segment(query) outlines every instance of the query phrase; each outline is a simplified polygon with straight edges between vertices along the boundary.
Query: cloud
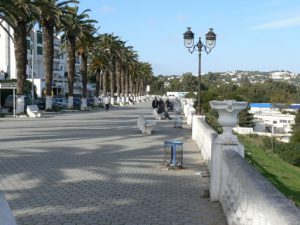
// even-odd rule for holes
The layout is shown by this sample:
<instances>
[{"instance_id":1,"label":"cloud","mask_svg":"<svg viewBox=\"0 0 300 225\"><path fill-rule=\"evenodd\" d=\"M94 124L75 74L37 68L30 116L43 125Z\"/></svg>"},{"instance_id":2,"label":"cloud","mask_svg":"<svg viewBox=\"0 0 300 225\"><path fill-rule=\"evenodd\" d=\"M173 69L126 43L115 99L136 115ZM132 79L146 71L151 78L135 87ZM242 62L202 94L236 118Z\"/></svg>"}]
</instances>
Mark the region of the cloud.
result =
<instances>
[{"instance_id":1,"label":"cloud","mask_svg":"<svg viewBox=\"0 0 300 225\"><path fill-rule=\"evenodd\" d=\"M100 11L101 13L112 14L116 13L116 11L113 7L107 6L102 6L100 9Z\"/></svg>"},{"instance_id":2,"label":"cloud","mask_svg":"<svg viewBox=\"0 0 300 225\"><path fill-rule=\"evenodd\" d=\"M290 18L279 20L273 21L271 22L258 25L257 25L251 28L254 29L278 29L292 27L300 26L300 17L292 17L294 18Z\"/></svg>"},{"instance_id":3,"label":"cloud","mask_svg":"<svg viewBox=\"0 0 300 225\"><path fill-rule=\"evenodd\" d=\"M184 21L188 20L187 19L187 17L183 15L179 14L181 15L177 15L177 20L181 22Z\"/></svg>"}]
</instances>

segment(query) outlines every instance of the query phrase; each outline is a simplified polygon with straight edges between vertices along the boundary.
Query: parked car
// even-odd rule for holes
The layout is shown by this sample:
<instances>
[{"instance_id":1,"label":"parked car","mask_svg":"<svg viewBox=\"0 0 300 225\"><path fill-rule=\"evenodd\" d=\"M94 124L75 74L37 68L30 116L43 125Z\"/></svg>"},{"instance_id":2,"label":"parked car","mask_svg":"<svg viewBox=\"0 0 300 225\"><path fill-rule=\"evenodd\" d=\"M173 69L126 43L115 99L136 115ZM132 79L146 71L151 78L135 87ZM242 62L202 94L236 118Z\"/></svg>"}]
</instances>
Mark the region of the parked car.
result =
<instances>
[{"instance_id":1,"label":"parked car","mask_svg":"<svg viewBox=\"0 0 300 225\"><path fill-rule=\"evenodd\" d=\"M42 108L44 110L46 107L46 98L38 98L34 100L34 102L38 107L41 111Z\"/></svg>"},{"instance_id":2,"label":"parked car","mask_svg":"<svg viewBox=\"0 0 300 225\"><path fill-rule=\"evenodd\" d=\"M80 108L81 106L81 98L77 97L73 97L73 107L76 108Z\"/></svg>"},{"instance_id":3,"label":"parked car","mask_svg":"<svg viewBox=\"0 0 300 225\"><path fill-rule=\"evenodd\" d=\"M87 106L94 106L94 98L87 98Z\"/></svg>"},{"instance_id":4,"label":"parked car","mask_svg":"<svg viewBox=\"0 0 300 225\"><path fill-rule=\"evenodd\" d=\"M4 107L8 108L9 112L12 112L13 110L13 95L8 95L5 99L4 103ZM30 99L26 94L24 97L24 111L26 111L27 105L29 105L31 101L31 97ZM15 96L15 104L17 104L17 101Z\"/></svg>"},{"instance_id":5,"label":"parked car","mask_svg":"<svg viewBox=\"0 0 300 225\"><path fill-rule=\"evenodd\" d=\"M56 97L52 99L52 106L57 107L60 109L66 109L68 105L67 100L63 98L58 98Z\"/></svg>"}]
</instances>

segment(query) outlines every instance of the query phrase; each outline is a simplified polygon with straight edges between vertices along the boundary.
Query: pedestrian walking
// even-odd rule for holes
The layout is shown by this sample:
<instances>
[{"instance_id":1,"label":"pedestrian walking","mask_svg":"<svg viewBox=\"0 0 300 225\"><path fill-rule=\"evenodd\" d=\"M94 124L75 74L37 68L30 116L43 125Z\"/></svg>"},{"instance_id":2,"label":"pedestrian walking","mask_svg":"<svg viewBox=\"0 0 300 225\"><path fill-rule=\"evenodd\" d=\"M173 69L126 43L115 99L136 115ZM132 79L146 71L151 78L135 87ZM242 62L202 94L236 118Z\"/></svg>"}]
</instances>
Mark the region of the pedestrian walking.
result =
<instances>
[{"instance_id":1,"label":"pedestrian walking","mask_svg":"<svg viewBox=\"0 0 300 225\"><path fill-rule=\"evenodd\" d=\"M106 112L109 110L110 102L110 96L108 95L106 95L104 99L105 108Z\"/></svg>"},{"instance_id":2,"label":"pedestrian walking","mask_svg":"<svg viewBox=\"0 0 300 225\"><path fill-rule=\"evenodd\" d=\"M157 113L160 114L164 114L165 118L172 119L169 115L168 112L165 111L165 105L164 101L160 98L158 102L158 109Z\"/></svg>"},{"instance_id":3,"label":"pedestrian walking","mask_svg":"<svg viewBox=\"0 0 300 225\"><path fill-rule=\"evenodd\" d=\"M152 102L152 107L153 109L158 108L158 101L156 97L155 98Z\"/></svg>"}]
</instances>

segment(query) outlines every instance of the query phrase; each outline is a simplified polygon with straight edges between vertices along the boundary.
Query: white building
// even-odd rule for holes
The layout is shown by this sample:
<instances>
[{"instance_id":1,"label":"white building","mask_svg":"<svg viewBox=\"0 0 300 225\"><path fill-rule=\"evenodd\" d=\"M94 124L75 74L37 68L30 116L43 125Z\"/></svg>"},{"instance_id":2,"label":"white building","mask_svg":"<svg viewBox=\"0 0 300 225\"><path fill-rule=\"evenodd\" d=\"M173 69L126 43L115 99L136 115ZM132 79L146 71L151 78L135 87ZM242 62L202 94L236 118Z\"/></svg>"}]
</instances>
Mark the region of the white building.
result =
<instances>
[{"instance_id":1,"label":"white building","mask_svg":"<svg viewBox=\"0 0 300 225\"><path fill-rule=\"evenodd\" d=\"M273 107L271 103L251 103L250 106L250 110L249 112L254 114L255 122L255 124L254 131L259 132L266 132L279 133L286 134L292 132L292 125L295 124L295 115L289 114L285 114L281 113L279 109L277 107Z\"/></svg>"},{"instance_id":2,"label":"white building","mask_svg":"<svg viewBox=\"0 0 300 225\"><path fill-rule=\"evenodd\" d=\"M35 90L39 98L40 97L45 96L45 73L43 60L44 56L44 50L42 32L38 30L33 29L27 39L27 66L26 71L27 79L34 82ZM68 93L67 70L67 56L61 52L61 41L59 37L55 37L54 42L54 51L53 74L53 81L52 83L53 95L60 95L64 96ZM13 41L3 28L0 27L0 79L17 79L16 70L16 63L14 45ZM74 95L82 95L82 85L80 71L80 58L78 55L76 58L74 85ZM9 30L11 35L13 35L13 31L4 21L3 24L7 30Z\"/></svg>"},{"instance_id":3,"label":"white building","mask_svg":"<svg viewBox=\"0 0 300 225\"><path fill-rule=\"evenodd\" d=\"M8 79L12 78L10 74L16 74L16 69L14 49L13 47L14 45L11 38L10 37L3 28L0 27L0 50L1 48L0 55L0 71L3 75L2 74L1 79L5 79L5 77L4 73L9 77L6 77ZM4 29L8 30L11 36L13 35L13 32L11 28L4 22L1 24L6 28Z\"/></svg>"}]
</instances>

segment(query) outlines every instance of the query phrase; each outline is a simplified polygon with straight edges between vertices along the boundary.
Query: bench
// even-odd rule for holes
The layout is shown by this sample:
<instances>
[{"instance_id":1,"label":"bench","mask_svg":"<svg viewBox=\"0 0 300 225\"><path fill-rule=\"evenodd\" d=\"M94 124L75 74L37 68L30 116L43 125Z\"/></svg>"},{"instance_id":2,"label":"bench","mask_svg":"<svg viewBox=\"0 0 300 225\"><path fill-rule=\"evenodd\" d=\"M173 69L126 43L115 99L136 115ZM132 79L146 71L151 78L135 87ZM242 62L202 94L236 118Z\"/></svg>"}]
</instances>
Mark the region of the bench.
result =
<instances>
[{"instance_id":1,"label":"bench","mask_svg":"<svg viewBox=\"0 0 300 225\"><path fill-rule=\"evenodd\" d=\"M157 110L159 109L155 108L153 110L153 114L154 118L160 120L165 119L165 115L163 114L158 114Z\"/></svg>"},{"instance_id":2,"label":"bench","mask_svg":"<svg viewBox=\"0 0 300 225\"><path fill-rule=\"evenodd\" d=\"M145 120L143 116L141 115L140 115L137 121L137 125L140 131L144 134L151 134L152 132L152 131L156 125L156 121L152 120Z\"/></svg>"},{"instance_id":3,"label":"bench","mask_svg":"<svg viewBox=\"0 0 300 225\"><path fill-rule=\"evenodd\" d=\"M26 113L27 111L28 116L34 118L41 117L41 112L40 114L39 109L37 105L28 105L27 108Z\"/></svg>"}]
</instances>

